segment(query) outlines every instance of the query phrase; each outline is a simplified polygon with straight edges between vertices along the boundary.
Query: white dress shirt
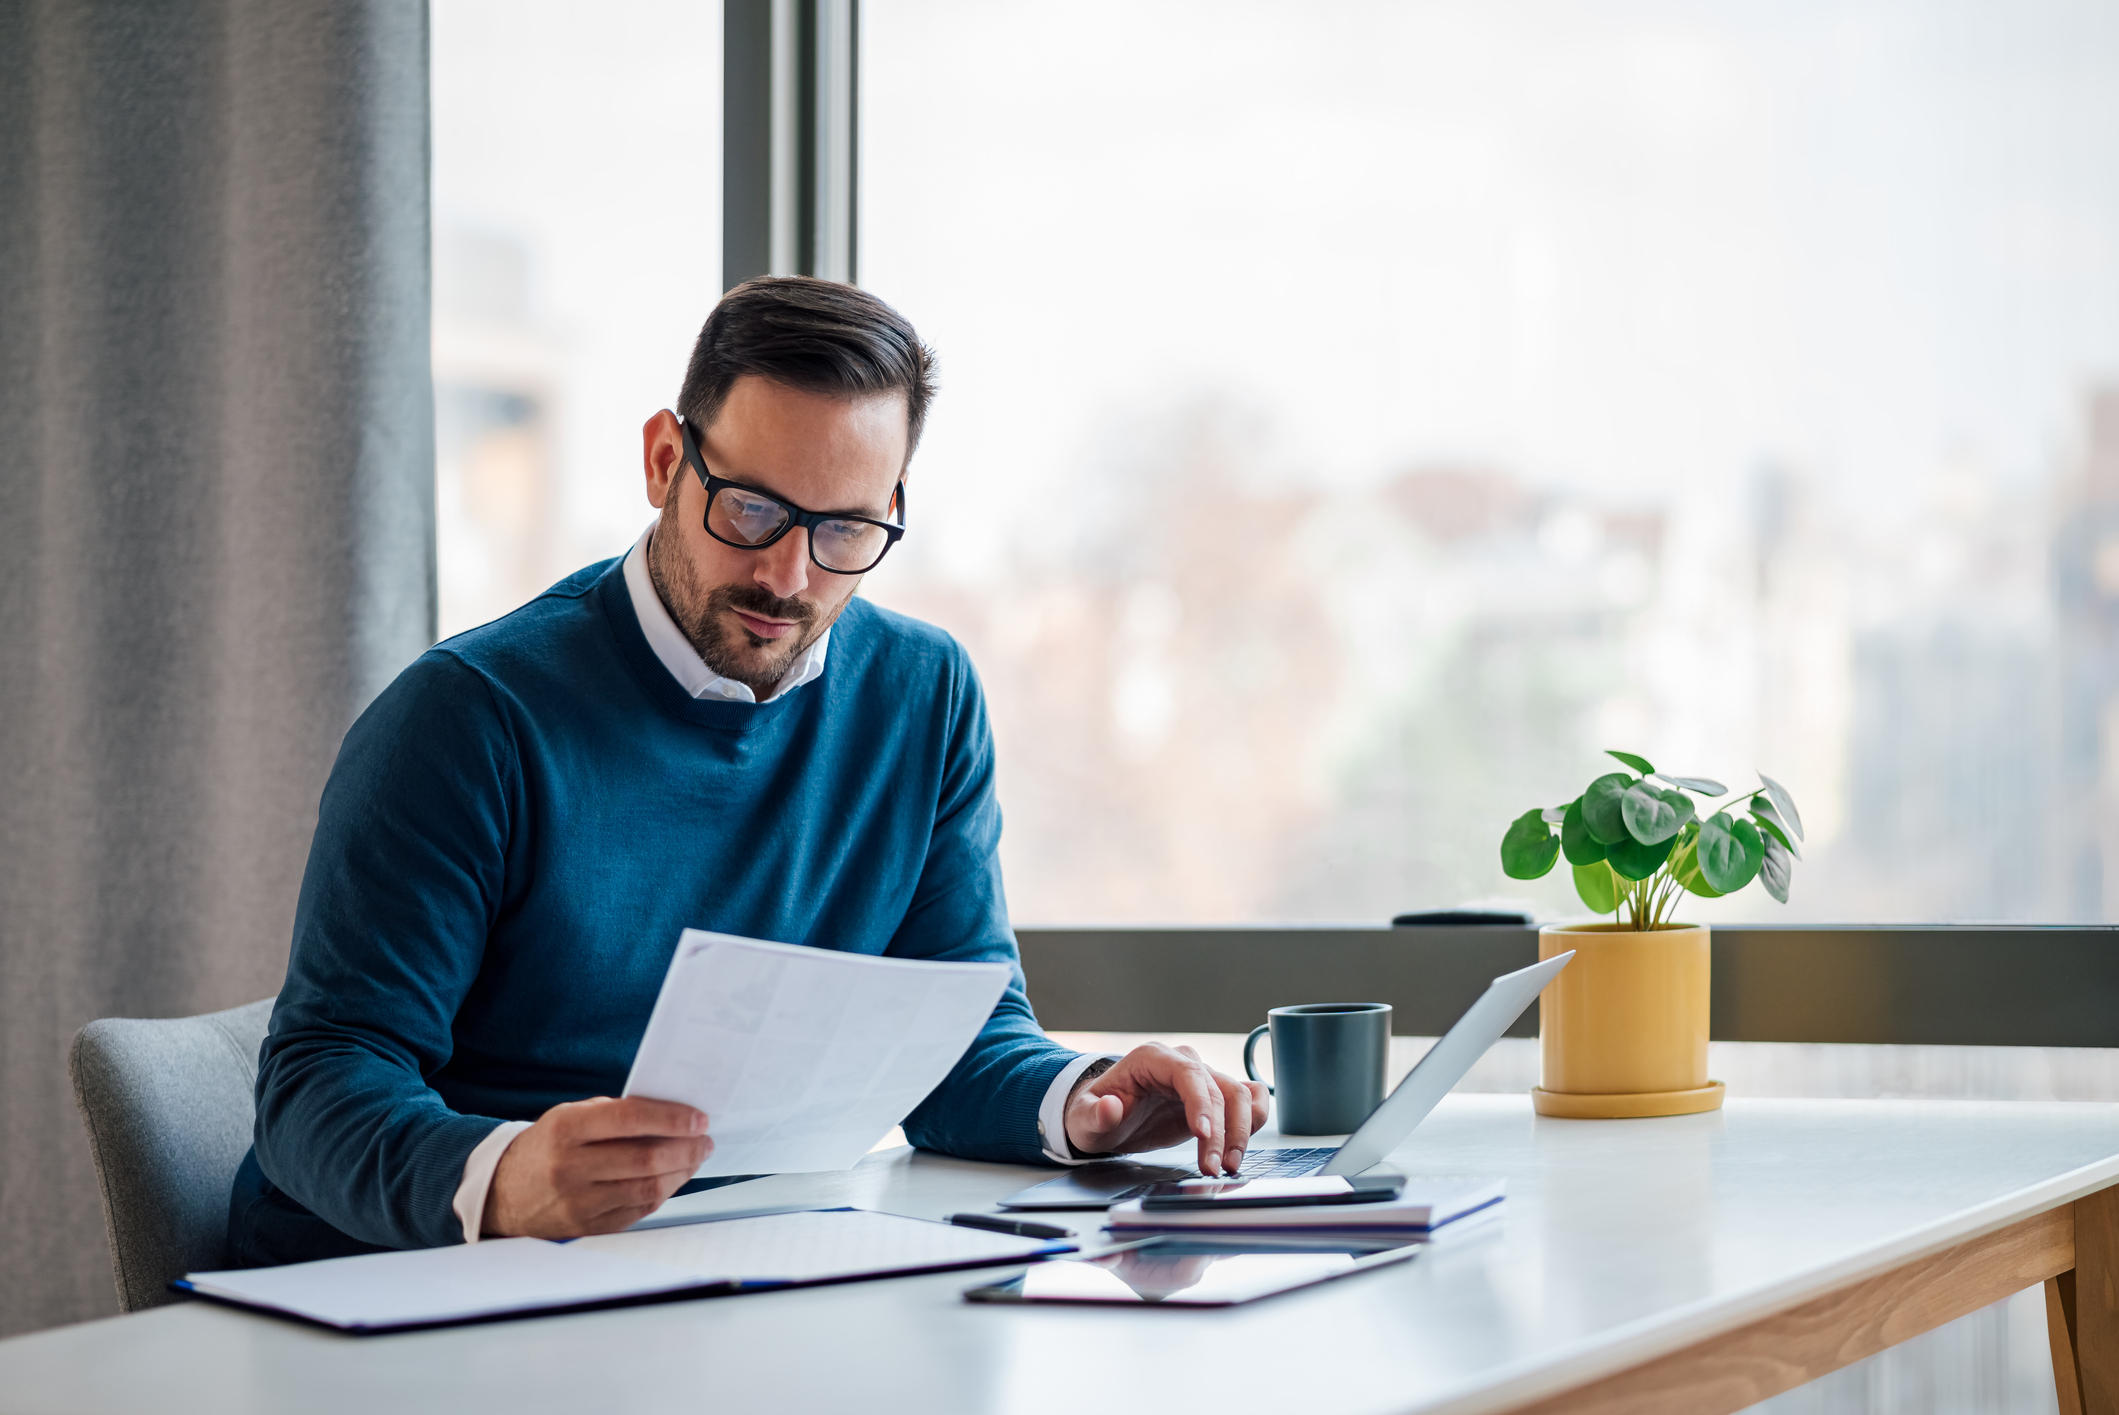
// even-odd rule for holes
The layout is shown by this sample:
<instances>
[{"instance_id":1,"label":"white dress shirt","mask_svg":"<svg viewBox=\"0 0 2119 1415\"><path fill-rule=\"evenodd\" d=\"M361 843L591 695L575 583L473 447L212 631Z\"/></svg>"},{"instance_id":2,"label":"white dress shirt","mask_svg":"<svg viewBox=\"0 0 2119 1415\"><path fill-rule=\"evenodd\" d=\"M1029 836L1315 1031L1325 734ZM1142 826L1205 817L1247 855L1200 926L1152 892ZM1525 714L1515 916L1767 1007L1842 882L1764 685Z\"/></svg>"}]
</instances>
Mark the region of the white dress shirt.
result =
<instances>
[{"instance_id":1,"label":"white dress shirt","mask_svg":"<svg viewBox=\"0 0 2119 1415\"><path fill-rule=\"evenodd\" d=\"M754 704L759 701L748 686L724 677L708 667L673 620L655 588L647 567L647 552L653 533L652 524L637 541L624 560L623 573L630 601L649 646L678 683L695 699L714 698ZM487 1195L502 1155L515 1137L531 1126L529 1121L499 1123L468 1155L452 1205L468 1244L479 1241ZM1038 1129L1044 1154L1055 1162L1071 1165L1085 1162L1088 1157L1076 1156L1064 1135L1064 1106L1078 1077L1103 1056L1084 1054L1069 1062L1053 1079L1038 1111ZM818 678L824 670L831 632L828 628L795 662L767 700L775 699Z\"/></svg>"}]
</instances>

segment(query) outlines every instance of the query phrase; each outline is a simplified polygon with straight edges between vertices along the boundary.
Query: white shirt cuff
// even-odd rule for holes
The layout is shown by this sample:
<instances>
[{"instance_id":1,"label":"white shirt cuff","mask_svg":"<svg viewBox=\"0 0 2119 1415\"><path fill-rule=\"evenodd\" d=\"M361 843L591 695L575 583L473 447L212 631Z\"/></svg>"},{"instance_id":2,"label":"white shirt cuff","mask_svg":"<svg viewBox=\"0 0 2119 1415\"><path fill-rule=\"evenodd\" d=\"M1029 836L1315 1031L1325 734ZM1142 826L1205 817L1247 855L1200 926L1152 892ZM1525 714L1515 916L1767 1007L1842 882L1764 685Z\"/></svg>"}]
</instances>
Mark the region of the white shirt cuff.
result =
<instances>
[{"instance_id":1,"label":"white shirt cuff","mask_svg":"<svg viewBox=\"0 0 2119 1415\"><path fill-rule=\"evenodd\" d=\"M1066 1136L1064 1121L1066 1103L1077 1081L1085 1070L1100 1061L1116 1062L1122 1058L1115 1054L1081 1054L1061 1069L1049 1086L1038 1113L1038 1130L1046 1157L1060 1164L1075 1165L1089 1162L1093 1157L1076 1155Z\"/></svg>"},{"instance_id":2,"label":"white shirt cuff","mask_svg":"<svg viewBox=\"0 0 2119 1415\"><path fill-rule=\"evenodd\" d=\"M513 1121L500 1123L474 1148L465 1161L462 1178L452 1202L452 1210L459 1220L466 1244L475 1244L480 1240L483 1214L491 1184L502 1156L515 1137L532 1126L530 1121Z\"/></svg>"}]
</instances>

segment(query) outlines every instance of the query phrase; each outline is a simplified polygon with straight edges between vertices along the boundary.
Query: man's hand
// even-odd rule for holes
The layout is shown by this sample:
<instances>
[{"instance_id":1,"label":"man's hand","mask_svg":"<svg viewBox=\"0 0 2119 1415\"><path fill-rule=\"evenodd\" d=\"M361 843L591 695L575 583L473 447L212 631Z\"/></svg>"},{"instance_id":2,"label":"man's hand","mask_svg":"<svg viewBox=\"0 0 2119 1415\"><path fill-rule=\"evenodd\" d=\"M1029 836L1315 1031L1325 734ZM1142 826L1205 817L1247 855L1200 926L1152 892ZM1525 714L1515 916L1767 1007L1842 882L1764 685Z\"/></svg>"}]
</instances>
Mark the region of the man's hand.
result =
<instances>
[{"instance_id":1,"label":"man's hand","mask_svg":"<svg viewBox=\"0 0 2119 1415\"><path fill-rule=\"evenodd\" d=\"M1198 1169L1210 1177L1236 1172L1254 1130L1265 1123L1268 1114L1267 1091L1262 1083L1235 1080L1206 1066L1192 1048L1150 1044L1135 1049L1101 1075L1077 1087L1064 1109L1067 1140L1078 1154L1156 1149L1193 1137L1198 1141Z\"/></svg>"},{"instance_id":2,"label":"man's hand","mask_svg":"<svg viewBox=\"0 0 2119 1415\"><path fill-rule=\"evenodd\" d=\"M713 1150L705 1113L675 1102L635 1098L599 1098L554 1106L506 1146L488 1192L481 1227L485 1235L557 1239L618 1231L654 1211L685 1183Z\"/></svg>"}]
</instances>

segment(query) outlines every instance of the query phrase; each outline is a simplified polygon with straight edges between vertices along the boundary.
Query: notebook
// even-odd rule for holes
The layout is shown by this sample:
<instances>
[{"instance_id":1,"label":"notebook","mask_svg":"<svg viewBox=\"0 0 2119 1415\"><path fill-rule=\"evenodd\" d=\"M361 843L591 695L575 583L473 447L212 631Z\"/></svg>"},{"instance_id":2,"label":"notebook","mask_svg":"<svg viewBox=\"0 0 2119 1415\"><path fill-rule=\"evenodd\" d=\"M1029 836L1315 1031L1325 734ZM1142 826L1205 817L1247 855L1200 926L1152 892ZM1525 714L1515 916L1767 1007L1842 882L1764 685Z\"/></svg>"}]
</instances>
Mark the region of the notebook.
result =
<instances>
[{"instance_id":1,"label":"notebook","mask_svg":"<svg viewBox=\"0 0 2119 1415\"><path fill-rule=\"evenodd\" d=\"M864 1210L834 1208L740 1218L554 1242L524 1237L318 1261L272 1268L193 1273L171 1285L202 1297L358 1334L383 1333L687 1297L699 1297L1033 1261L1077 1248L1074 1243L1042 1241Z\"/></svg>"}]
</instances>

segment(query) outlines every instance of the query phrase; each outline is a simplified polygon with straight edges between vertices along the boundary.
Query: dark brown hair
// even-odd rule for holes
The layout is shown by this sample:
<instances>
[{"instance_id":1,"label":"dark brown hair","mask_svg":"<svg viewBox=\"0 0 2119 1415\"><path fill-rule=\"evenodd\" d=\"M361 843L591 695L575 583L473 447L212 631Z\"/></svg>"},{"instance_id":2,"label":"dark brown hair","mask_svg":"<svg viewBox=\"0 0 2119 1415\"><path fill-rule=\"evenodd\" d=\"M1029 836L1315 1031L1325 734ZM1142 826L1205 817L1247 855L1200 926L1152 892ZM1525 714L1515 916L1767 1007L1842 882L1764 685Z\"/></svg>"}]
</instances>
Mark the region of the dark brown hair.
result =
<instances>
[{"instance_id":1,"label":"dark brown hair","mask_svg":"<svg viewBox=\"0 0 2119 1415\"><path fill-rule=\"evenodd\" d=\"M751 374L804 391L853 397L903 390L908 412L907 459L920 439L929 402L934 394L935 357L905 318L877 297L848 284L802 276L754 278L728 290L707 318L691 354L677 406L687 421L702 432L711 426L739 377Z\"/></svg>"}]
</instances>

